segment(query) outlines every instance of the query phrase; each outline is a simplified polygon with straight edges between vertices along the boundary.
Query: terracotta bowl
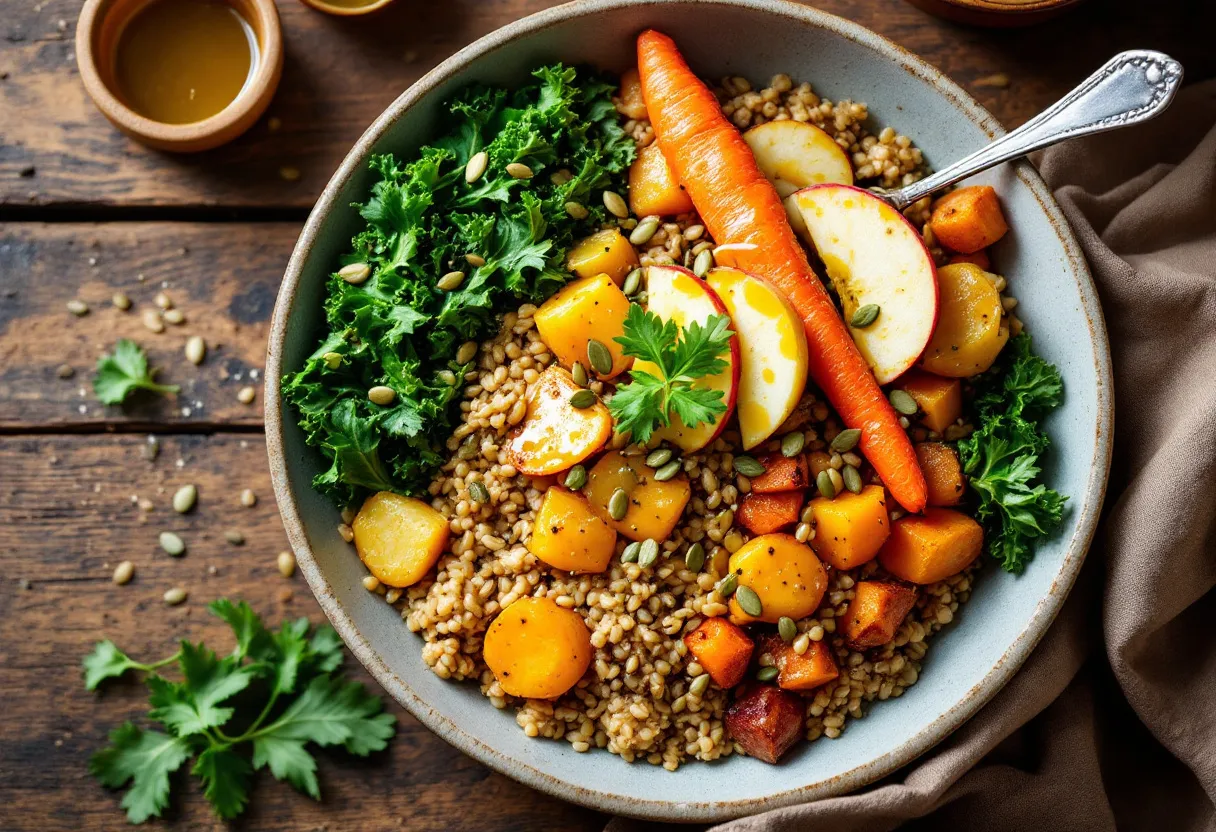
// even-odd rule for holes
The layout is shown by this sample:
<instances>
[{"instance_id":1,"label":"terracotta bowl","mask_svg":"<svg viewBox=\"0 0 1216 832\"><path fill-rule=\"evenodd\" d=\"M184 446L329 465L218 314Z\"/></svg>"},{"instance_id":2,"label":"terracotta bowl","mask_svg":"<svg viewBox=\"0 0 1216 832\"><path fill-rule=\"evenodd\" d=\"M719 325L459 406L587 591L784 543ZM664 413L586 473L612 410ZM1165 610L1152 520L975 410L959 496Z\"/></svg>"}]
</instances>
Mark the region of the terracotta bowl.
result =
<instances>
[{"instance_id":1,"label":"terracotta bowl","mask_svg":"<svg viewBox=\"0 0 1216 832\"><path fill-rule=\"evenodd\" d=\"M366 5L354 7L345 7L327 3L322 0L300 0L304 5L324 13L336 16L361 16L379 11L391 4L395 0L376 0Z\"/></svg>"},{"instance_id":2,"label":"terracotta bowl","mask_svg":"<svg viewBox=\"0 0 1216 832\"><path fill-rule=\"evenodd\" d=\"M258 41L259 58L253 74L236 98L220 112L201 121L182 124L165 124L140 115L125 104L115 92L114 65L115 46L125 24L152 0L86 0L78 22L75 48L79 70L87 92L106 118L120 130L140 142L156 149L179 152L203 151L229 142L247 131L266 110L278 86L283 64L283 42L278 14L273 0L227 0L250 24Z\"/></svg>"},{"instance_id":3,"label":"terracotta bowl","mask_svg":"<svg viewBox=\"0 0 1216 832\"><path fill-rule=\"evenodd\" d=\"M988 565L956 622L935 638L919 681L900 698L876 703L837 740L801 744L776 767L742 756L709 763L690 761L675 772L598 751L579 754L566 742L529 739L515 723L513 710L496 711L473 684L445 683L421 661L422 639L408 631L397 611L360 585L367 571L338 533L339 511L309 485L326 464L309 446L273 381L300 367L322 335L325 282L364 223L351 203L365 200L373 180L366 161L374 153L410 154L434 134L444 100L472 81L519 85L533 66L559 58L620 71L634 64L633 37L649 25L673 35L694 67L707 77L738 73L759 82L780 71L811 82L823 96L868 102L875 125L891 125L912 138L938 168L977 149L1002 132L1000 125L957 86L926 63L861 27L807 6L773 0L581 0L515 22L453 55L404 93L374 122L345 159L318 200L290 259L273 318L266 369L265 412L269 457L278 504L303 574L344 641L390 694L437 734L489 767L554 795L604 811L664 820L714 821L847 792L887 775L942 741L987 703L1022 665L1053 619L1077 576L1095 527L1109 469L1112 416L1109 352L1101 311L1082 253L1043 182L1029 164L1007 165L976 178L997 188L1013 228L993 254L1020 298L1019 313L1034 336L1037 350L1062 369L1067 401L1047 422L1055 449L1046 462L1046 481L1070 496L1063 530L1041 548L1023 576L1012 576Z\"/></svg>"},{"instance_id":4,"label":"terracotta bowl","mask_svg":"<svg viewBox=\"0 0 1216 832\"><path fill-rule=\"evenodd\" d=\"M923 10L946 19L972 25L995 27L1014 27L1030 25L1049 19L1083 2L1083 0L907 0L913 5Z\"/></svg>"}]
</instances>

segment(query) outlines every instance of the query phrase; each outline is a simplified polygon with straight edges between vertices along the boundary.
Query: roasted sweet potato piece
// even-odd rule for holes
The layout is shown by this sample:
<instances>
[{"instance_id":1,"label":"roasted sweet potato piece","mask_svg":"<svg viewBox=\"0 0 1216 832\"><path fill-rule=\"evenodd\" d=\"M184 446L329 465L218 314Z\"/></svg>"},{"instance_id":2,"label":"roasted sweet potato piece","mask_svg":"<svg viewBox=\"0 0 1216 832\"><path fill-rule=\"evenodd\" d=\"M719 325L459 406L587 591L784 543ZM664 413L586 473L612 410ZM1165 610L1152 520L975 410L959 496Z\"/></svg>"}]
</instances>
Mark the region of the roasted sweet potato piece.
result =
<instances>
[{"instance_id":1,"label":"roasted sweet potato piece","mask_svg":"<svg viewBox=\"0 0 1216 832\"><path fill-rule=\"evenodd\" d=\"M995 190L986 184L959 188L938 200L931 214L930 225L937 239L948 249L965 254L970 254L991 245L1001 238L1008 230Z\"/></svg>"},{"instance_id":2,"label":"roasted sweet potato piece","mask_svg":"<svg viewBox=\"0 0 1216 832\"><path fill-rule=\"evenodd\" d=\"M810 691L837 678L839 671L827 643L811 641L806 652L799 656L791 644L784 641L776 634L767 634L759 642L760 652L772 655L779 672L777 683L781 689L796 691Z\"/></svg>"},{"instance_id":3,"label":"roasted sweet potato piece","mask_svg":"<svg viewBox=\"0 0 1216 832\"><path fill-rule=\"evenodd\" d=\"M769 763L775 763L803 734L805 707L803 700L795 694L767 685L755 685L734 701L726 712L725 723L729 733L749 755Z\"/></svg>"},{"instance_id":4,"label":"roasted sweet potato piece","mask_svg":"<svg viewBox=\"0 0 1216 832\"><path fill-rule=\"evenodd\" d=\"M922 515L907 515L892 523L891 534L878 556L880 564L894 576L914 584L931 584L956 574L966 568L981 553L984 537L982 527L970 516L951 509L928 507Z\"/></svg>"},{"instance_id":5,"label":"roasted sweet potato piece","mask_svg":"<svg viewBox=\"0 0 1216 832\"><path fill-rule=\"evenodd\" d=\"M751 479L752 492L762 494L805 490L810 483L806 457L801 454L793 458L788 458L778 453L766 455L758 460L766 469L765 473Z\"/></svg>"},{"instance_id":6,"label":"roasted sweet potato piece","mask_svg":"<svg viewBox=\"0 0 1216 832\"><path fill-rule=\"evenodd\" d=\"M639 150L636 159L631 165L629 173L629 201L631 211L638 217L653 216L672 216L694 210L692 202L671 171L663 154L656 143Z\"/></svg>"},{"instance_id":7,"label":"roasted sweet potato piece","mask_svg":"<svg viewBox=\"0 0 1216 832\"><path fill-rule=\"evenodd\" d=\"M853 600L849 604L842 626L849 645L858 650L881 646L892 640L898 628L915 603L917 596L915 589L897 583L881 581L862 581L855 584Z\"/></svg>"},{"instance_id":8,"label":"roasted sweet potato piece","mask_svg":"<svg viewBox=\"0 0 1216 832\"><path fill-rule=\"evenodd\" d=\"M928 489L928 505L942 507L957 505L962 499L965 488L964 478L958 456L955 450L946 444L934 442L917 443L915 449L919 464L925 476Z\"/></svg>"},{"instance_id":9,"label":"roasted sweet potato piece","mask_svg":"<svg viewBox=\"0 0 1216 832\"><path fill-rule=\"evenodd\" d=\"M725 689L733 687L741 681L746 674L754 646L752 639L738 626L721 617L707 619L693 631L683 638L689 650L718 686Z\"/></svg>"},{"instance_id":10,"label":"roasted sweet potato piece","mask_svg":"<svg viewBox=\"0 0 1216 832\"><path fill-rule=\"evenodd\" d=\"M925 427L939 434L944 434L947 428L956 422L962 411L962 401L961 382L956 378L947 378L917 369L912 369L902 378L898 385L913 398L924 415L920 420Z\"/></svg>"},{"instance_id":11,"label":"roasted sweet potato piece","mask_svg":"<svg viewBox=\"0 0 1216 832\"><path fill-rule=\"evenodd\" d=\"M746 496L736 513L736 520L754 534L763 535L778 531L798 521L805 494L799 490L772 494L761 494L753 493Z\"/></svg>"}]
</instances>

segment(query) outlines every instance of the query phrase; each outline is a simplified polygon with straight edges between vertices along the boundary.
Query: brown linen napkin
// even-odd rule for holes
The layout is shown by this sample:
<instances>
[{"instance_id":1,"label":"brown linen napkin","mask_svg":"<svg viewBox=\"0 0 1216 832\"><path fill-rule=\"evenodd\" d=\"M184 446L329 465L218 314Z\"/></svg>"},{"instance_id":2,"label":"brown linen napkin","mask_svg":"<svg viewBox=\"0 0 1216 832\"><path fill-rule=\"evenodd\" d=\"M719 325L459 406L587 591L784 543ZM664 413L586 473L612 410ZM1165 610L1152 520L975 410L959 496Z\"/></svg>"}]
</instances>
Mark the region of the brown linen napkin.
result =
<instances>
[{"instance_id":1,"label":"brown linen napkin","mask_svg":"<svg viewBox=\"0 0 1216 832\"><path fill-rule=\"evenodd\" d=\"M866 832L896 828L944 830L1145 830L1167 832L1216 829L1216 497L1216 81L1184 89L1167 114L1145 125L1055 146L1036 160L1085 250L1102 303L1111 341L1116 404L1114 462L1102 525L1077 585L1053 626L1019 673L976 717L923 757L867 790L719 825L714 832ZM616 819L606 832L635 832L649 825Z\"/></svg>"}]
</instances>

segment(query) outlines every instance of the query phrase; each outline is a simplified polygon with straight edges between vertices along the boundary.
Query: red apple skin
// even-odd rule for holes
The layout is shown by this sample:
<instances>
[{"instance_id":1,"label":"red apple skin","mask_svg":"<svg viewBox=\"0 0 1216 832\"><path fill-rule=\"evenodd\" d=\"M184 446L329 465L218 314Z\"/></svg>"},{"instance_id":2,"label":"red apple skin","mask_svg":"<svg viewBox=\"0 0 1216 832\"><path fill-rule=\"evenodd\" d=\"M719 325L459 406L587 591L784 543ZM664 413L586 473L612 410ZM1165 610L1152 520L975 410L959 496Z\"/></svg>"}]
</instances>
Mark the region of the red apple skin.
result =
<instances>
[{"instance_id":1,"label":"red apple skin","mask_svg":"<svg viewBox=\"0 0 1216 832\"><path fill-rule=\"evenodd\" d=\"M724 399L727 409L717 421L715 431L703 444L695 448L683 448L685 453L694 453L710 445L721 435L734 413L738 395L741 362L739 340L737 334L732 334L728 344L729 352L727 359L729 366L726 372L730 374L730 385ZM715 291L703 280L686 268L674 266L649 266L648 275L652 274L657 270L671 270L693 280L711 302L715 309L715 313L730 317L727 308ZM651 280L648 276L648 287Z\"/></svg>"},{"instance_id":2,"label":"red apple skin","mask_svg":"<svg viewBox=\"0 0 1216 832\"><path fill-rule=\"evenodd\" d=\"M857 186L831 183L825 183L804 188L792 195L797 200L801 194L828 189L841 189L850 191L864 199L878 201L903 223L922 249L932 277L933 301L932 321L927 330L925 341L903 369L882 384L888 384L895 381L919 363L936 329L940 312L940 294L938 284L936 267L931 254L925 245L921 234L902 213L889 206L875 195Z\"/></svg>"}]
</instances>

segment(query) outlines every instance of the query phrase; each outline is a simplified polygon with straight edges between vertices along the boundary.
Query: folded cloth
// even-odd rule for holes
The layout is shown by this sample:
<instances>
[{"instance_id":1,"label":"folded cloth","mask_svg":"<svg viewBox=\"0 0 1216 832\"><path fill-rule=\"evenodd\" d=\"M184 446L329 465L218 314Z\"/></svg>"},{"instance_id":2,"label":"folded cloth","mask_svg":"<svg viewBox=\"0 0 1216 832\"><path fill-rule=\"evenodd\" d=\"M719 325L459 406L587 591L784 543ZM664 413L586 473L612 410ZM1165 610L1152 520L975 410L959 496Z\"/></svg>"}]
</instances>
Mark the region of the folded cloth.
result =
<instances>
[{"instance_id":1,"label":"folded cloth","mask_svg":"<svg viewBox=\"0 0 1216 832\"><path fill-rule=\"evenodd\" d=\"M1102 524L1076 586L1051 628L1018 674L986 707L939 746L883 781L857 793L766 813L714 827L715 832L866 832L896 828L981 831L1124 830L1179 832L1216 829L1216 497L1216 81L1185 88L1167 113L1147 124L1052 147L1035 159L1085 251L1100 296L1111 341L1116 406L1114 462ZM616 818L607 832L632 832L649 826Z\"/></svg>"}]
</instances>

